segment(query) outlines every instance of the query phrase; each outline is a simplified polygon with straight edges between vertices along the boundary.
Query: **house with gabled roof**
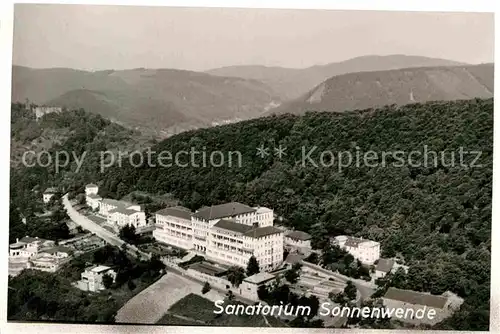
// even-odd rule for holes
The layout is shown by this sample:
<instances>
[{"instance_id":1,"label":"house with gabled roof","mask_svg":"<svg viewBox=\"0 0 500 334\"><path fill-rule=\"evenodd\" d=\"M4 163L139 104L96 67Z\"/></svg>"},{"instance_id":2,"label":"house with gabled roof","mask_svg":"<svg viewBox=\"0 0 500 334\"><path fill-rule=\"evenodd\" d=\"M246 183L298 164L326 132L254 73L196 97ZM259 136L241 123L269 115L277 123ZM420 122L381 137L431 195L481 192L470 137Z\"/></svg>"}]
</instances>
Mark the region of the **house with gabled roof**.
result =
<instances>
[{"instance_id":1,"label":"house with gabled roof","mask_svg":"<svg viewBox=\"0 0 500 334\"><path fill-rule=\"evenodd\" d=\"M396 319L406 323L417 324L424 324L433 325L442 321L453 314L457 310L458 310L463 302L463 299L449 291L446 292L441 295L433 295L429 293L406 290L390 287L382 298L384 306L390 309L403 309L403 316ZM424 315L420 317L419 313Z\"/></svg>"},{"instance_id":2,"label":"house with gabled roof","mask_svg":"<svg viewBox=\"0 0 500 334\"><path fill-rule=\"evenodd\" d=\"M371 265L375 263L380 257L380 243L378 242L366 239L349 236L340 235L342 236L336 236L332 241L333 244L338 246L351 254L354 258L358 260L362 263L367 265Z\"/></svg>"}]
</instances>

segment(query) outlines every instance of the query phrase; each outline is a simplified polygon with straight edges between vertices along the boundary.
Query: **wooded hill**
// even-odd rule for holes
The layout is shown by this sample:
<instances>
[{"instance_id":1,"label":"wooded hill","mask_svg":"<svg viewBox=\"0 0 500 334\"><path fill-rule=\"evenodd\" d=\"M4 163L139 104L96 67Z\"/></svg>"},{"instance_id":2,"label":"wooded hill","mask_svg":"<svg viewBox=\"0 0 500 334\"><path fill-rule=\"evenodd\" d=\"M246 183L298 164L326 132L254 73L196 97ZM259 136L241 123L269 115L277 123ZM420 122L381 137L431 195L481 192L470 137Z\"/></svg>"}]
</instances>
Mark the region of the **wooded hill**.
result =
<instances>
[{"instance_id":1,"label":"wooded hill","mask_svg":"<svg viewBox=\"0 0 500 334\"><path fill-rule=\"evenodd\" d=\"M242 167L197 167L141 168L127 167L110 169L102 178L101 185L108 193L120 197L134 189L154 193L172 193L191 209L231 201L271 207L284 218L286 225L312 233L316 245L330 236L344 234L367 238L381 242L384 257L398 256L411 267L405 287L439 294L449 289L467 299L461 310L441 327L458 329L487 329L489 314L493 124L493 99L468 101L418 103L400 107L394 106L343 113L308 113L303 116L285 115L258 119L225 126L183 133L163 141L151 150L159 152L165 150L173 153L195 147L199 150L239 151L242 155ZM363 152L422 151L425 145L429 151L446 151L445 162L429 167L393 166L389 163L386 167L352 166L339 173L336 167L301 166L301 147L318 146L317 150L348 151L355 153L357 147ZM483 166L474 168L450 167L450 152L455 152L457 161L460 147L467 151L482 151L481 157L475 163ZM281 160L271 154L263 159L256 157L256 148L262 144L272 148L280 144L287 148L286 155ZM464 155L464 163L470 166L476 155Z\"/></svg>"},{"instance_id":2,"label":"wooded hill","mask_svg":"<svg viewBox=\"0 0 500 334\"><path fill-rule=\"evenodd\" d=\"M489 318L493 126L493 99L464 101L417 103L404 106L393 106L343 113L311 112L301 116L281 115L182 133L154 145L150 151L189 152L192 146L200 151L240 151L242 158L242 166L222 167L134 167L125 162L121 168L117 166L100 174L98 159L90 159L82 172L74 173L73 165L58 174L47 168L16 168L11 175L11 205L22 207L35 184L56 186L61 185L82 190L85 183L97 182L103 195L119 198L137 190L153 194L171 193L185 205L194 210L203 206L233 201L270 207L284 219L284 224L312 233L315 247L331 235L346 234L381 241L384 257L400 257L410 268L404 287L438 294L450 289L466 299L458 313L437 328L479 330L488 328ZM300 164L303 146L307 148L317 146L316 153L325 150L359 152L374 151L380 153L375 162L381 163L380 152L397 151L422 151L425 145L429 151L446 151L445 161L430 167L414 166L424 158L416 156L412 165L394 166L390 157L386 166L351 166L339 172L336 165L326 167ZM85 114L69 114L82 118L73 138L58 145L59 149L100 150L105 147L91 145L109 124L97 118L83 127ZM461 146L466 151L482 151L481 156L474 163L476 167L450 166L450 152L455 152L457 161ZM261 145L269 146L271 154L264 158L256 157L256 148ZM280 144L288 149L281 159L271 153ZM477 154L464 155L463 163L470 166Z\"/></svg>"}]
</instances>

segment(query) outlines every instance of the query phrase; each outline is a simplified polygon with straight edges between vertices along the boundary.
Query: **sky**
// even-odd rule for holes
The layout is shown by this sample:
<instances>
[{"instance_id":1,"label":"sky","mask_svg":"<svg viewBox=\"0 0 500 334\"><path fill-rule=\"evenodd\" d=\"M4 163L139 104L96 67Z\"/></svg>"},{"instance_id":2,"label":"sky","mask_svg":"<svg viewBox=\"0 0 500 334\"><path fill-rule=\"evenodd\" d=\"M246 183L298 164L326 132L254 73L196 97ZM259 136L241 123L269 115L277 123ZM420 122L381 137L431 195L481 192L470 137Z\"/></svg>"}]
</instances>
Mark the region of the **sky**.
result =
<instances>
[{"instance_id":1,"label":"sky","mask_svg":"<svg viewBox=\"0 0 500 334\"><path fill-rule=\"evenodd\" d=\"M366 55L406 54L442 58L474 64L494 61L494 18L492 13L447 13L309 10L189 8L121 6L16 4L14 14L13 64L38 68L63 67L87 70L146 68L175 68L201 71L219 67L235 65L258 65L300 68L340 61Z\"/></svg>"}]
</instances>

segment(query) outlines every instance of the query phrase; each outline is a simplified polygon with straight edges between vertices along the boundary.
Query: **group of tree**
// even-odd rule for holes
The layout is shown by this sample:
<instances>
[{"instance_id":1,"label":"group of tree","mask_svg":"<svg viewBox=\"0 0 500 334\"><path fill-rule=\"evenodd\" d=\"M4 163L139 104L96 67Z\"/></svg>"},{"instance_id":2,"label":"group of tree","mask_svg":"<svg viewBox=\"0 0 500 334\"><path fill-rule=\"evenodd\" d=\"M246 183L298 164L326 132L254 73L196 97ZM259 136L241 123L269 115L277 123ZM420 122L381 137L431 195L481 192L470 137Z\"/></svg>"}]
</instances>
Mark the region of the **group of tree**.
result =
<instances>
[{"instance_id":1,"label":"group of tree","mask_svg":"<svg viewBox=\"0 0 500 334\"><path fill-rule=\"evenodd\" d=\"M321 250L320 255L314 251L307 257L304 260L311 263L316 264L333 271L337 271L342 274L357 279L364 279L368 281L371 280L370 272L371 268L363 264L358 260L357 260L349 253L338 246L326 241Z\"/></svg>"},{"instance_id":2,"label":"group of tree","mask_svg":"<svg viewBox=\"0 0 500 334\"><path fill-rule=\"evenodd\" d=\"M332 292L329 294L329 298L334 302L342 306L349 304L357 299L357 289L355 285L354 285L352 281L347 281L344 290L336 294Z\"/></svg>"},{"instance_id":3,"label":"group of tree","mask_svg":"<svg viewBox=\"0 0 500 334\"><path fill-rule=\"evenodd\" d=\"M316 296L312 295L308 297L304 295L300 296L290 289L289 285L285 284L278 278L273 284L267 285L261 285L258 290L258 298L270 305L289 305L295 308L300 305L311 310L306 314L298 315L294 320L290 322L290 326L295 327L299 327L303 326L308 327L323 327L323 322L321 321L311 320L318 315L320 305L319 300Z\"/></svg>"},{"instance_id":4,"label":"group of tree","mask_svg":"<svg viewBox=\"0 0 500 334\"><path fill-rule=\"evenodd\" d=\"M116 311L123 306L123 289L115 295L113 291L119 289L125 285L130 294L129 298L136 293L138 286L145 287L149 285L159 278L165 270L165 266L158 257L153 256L150 260L140 261L130 256L121 249L107 245L91 253L87 253L74 258L56 273L49 273L32 270L25 270L15 277L9 277L8 320L43 320L83 322L113 322ZM108 291L97 294L90 294L76 288L73 284L90 263L94 263L108 266L117 272L115 280L108 274L103 275L103 284Z\"/></svg>"},{"instance_id":5,"label":"group of tree","mask_svg":"<svg viewBox=\"0 0 500 334\"><path fill-rule=\"evenodd\" d=\"M249 259L246 270L244 268L237 266L231 266L228 270L226 276L233 286L238 287L242 283L245 278L256 274L260 272L260 266L256 257L252 255Z\"/></svg>"},{"instance_id":6,"label":"group of tree","mask_svg":"<svg viewBox=\"0 0 500 334\"><path fill-rule=\"evenodd\" d=\"M205 282L202 288L202 294L204 294L208 293L211 289L211 287L209 283L207 282Z\"/></svg>"},{"instance_id":7,"label":"group of tree","mask_svg":"<svg viewBox=\"0 0 500 334\"><path fill-rule=\"evenodd\" d=\"M287 281L292 284L295 284L298 280L299 279L302 266L303 265L299 262L292 264L292 267L285 272L284 276Z\"/></svg>"},{"instance_id":8,"label":"group of tree","mask_svg":"<svg viewBox=\"0 0 500 334\"><path fill-rule=\"evenodd\" d=\"M134 244L138 241L139 237L137 233L136 234L136 229L134 225L126 224L128 225L123 226L119 231L119 238L130 244Z\"/></svg>"}]
</instances>

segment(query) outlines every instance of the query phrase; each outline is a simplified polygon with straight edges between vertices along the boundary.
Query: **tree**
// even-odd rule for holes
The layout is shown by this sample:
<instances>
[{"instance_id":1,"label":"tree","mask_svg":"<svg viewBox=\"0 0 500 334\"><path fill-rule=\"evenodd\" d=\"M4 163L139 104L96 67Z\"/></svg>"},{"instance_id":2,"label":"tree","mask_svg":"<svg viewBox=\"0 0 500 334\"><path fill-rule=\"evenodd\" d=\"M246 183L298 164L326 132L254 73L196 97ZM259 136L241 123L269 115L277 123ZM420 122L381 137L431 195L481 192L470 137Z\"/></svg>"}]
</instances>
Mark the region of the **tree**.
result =
<instances>
[{"instance_id":1,"label":"tree","mask_svg":"<svg viewBox=\"0 0 500 334\"><path fill-rule=\"evenodd\" d=\"M230 290L228 290L227 294L226 292L226 297L228 301L230 301L234 300L235 297L232 291Z\"/></svg>"},{"instance_id":2,"label":"tree","mask_svg":"<svg viewBox=\"0 0 500 334\"><path fill-rule=\"evenodd\" d=\"M267 301L269 297L269 293L268 289L265 285L261 285L258 287L257 294L258 298L263 301Z\"/></svg>"},{"instance_id":3,"label":"tree","mask_svg":"<svg viewBox=\"0 0 500 334\"><path fill-rule=\"evenodd\" d=\"M289 283L294 284L298 281L298 279L300 276L300 272L302 265L301 263L297 262L292 265L292 268L285 272L285 278Z\"/></svg>"},{"instance_id":4,"label":"tree","mask_svg":"<svg viewBox=\"0 0 500 334\"><path fill-rule=\"evenodd\" d=\"M119 234L120 239L121 239L129 243L135 243L138 237L136 234L136 231L135 226L128 224L126 225L120 229Z\"/></svg>"},{"instance_id":5,"label":"tree","mask_svg":"<svg viewBox=\"0 0 500 334\"><path fill-rule=\"evenodd\" d=\"M256 258L252 255L249 260L247 265L247 269L246 272L247 276L251 276L260 272L260 267L258 262Z\"/></svg>"},{"instance_id":6,"label":"tree","mask_svg":"<svg viewBox=\"0 0 500 334\"><path fill-rule=\"evenodd\" d=\"M112 286L113 282L113 278L112 276L108 274L104 274L102 278L102 280L103 286L107 289L108 289Z\"/></svg>"},{"instance_id":7,"label":"tree","mask_svg":"<svg viewBox=\"0 0 500 334\"><path fill-rule=\"evenodd\" d=\"M129 290L133 291L136 287L136 284L131 280L128 281L128 286Z\"/></svg>"},{"instance_id":8,"label":"tree","mask_svg":"<svg viewBox=\"0 0 500 334\"><path fill-rule=\"evenodd\" d=\"M243 268L237 266L233 266L228 269L228 272L227 277L233 286L238 287L242 282L245 277L245 272Z\"/></svg>"},{"instance_id":9,"label":"tree","mask_svg":"<svg viewBox=\"0 0 500 334\"><path fill-rule=\"evenodd\" d=\"M154 273L152 274L157 274L165 270L166 268L166 266L157 254L153 254L148 262L148 265L149 269Z\"/></svg>"},{"instance_id":10,"label":"tree","mask_svg":"<svg viewBox=\"0 0 500 334\"><path fill-rule=\"evenodd\" d=\"M344 293L346 297L350 300L352 300L356 299L357 292L357 288L356 287L353 283L352 281L348 281L345 288L344 289Z\"/></svg>"},{"instance_id":11,"label":"tree","mask_svg":"<svg viewBox=\"0 0 500 334\"><path fill-rule=\"evenodd\" d=\"M317 253L313 252L303 260L306 261L310 263L317 264L319 263L319 257Z\"/></svg>"},{"instance_id":12,"label":"tree","mask_svg":"<svg viewBox=\"0 0 500 334\"><path fill-rule=\"evenodd\" d=\"M211 287L209 283L208 282L204 282L206 283L204 284L202 290L202 294L205 294L211 290Z\"/></svg>"}]
</instances>

